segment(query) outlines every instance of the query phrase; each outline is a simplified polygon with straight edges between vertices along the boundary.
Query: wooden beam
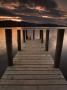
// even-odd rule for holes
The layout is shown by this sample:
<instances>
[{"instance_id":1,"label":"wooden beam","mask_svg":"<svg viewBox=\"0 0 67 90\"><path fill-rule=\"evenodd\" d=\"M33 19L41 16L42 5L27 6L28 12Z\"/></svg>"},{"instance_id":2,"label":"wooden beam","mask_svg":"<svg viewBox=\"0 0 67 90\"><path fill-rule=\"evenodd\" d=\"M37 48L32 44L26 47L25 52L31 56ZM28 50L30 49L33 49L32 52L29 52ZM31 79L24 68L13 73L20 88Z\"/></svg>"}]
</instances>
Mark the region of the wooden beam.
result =
<instances>
[{"instance_id":1,"label":"wooden beam","mask_svg":"<svg viewBox=\"0 0 67 90\"><path fill-rule=\"evenodd\" d=\"M17 30L17 39L18 47L18 51L21 51L21 30Z\"/></svg>"},{"instance_id":2,"label":"wooden beam","mask_svg":"<svg viewBox=\"0 0 67 90\"><path fill-rule=\"evenodd\" d=\"M10 29L5 29L6 42L6 46L8 59L8 66L12 66L13 65L13 61L12 48L12 30Z\"/></svg>"},{"instance_id":3,"label":"wooden beam","mask_svg":"<svg viewBox=\"0 0 67 90\"><path fill-rule=\"evenodd\" d=\"M25 41L25 30L23 30L23 41L25 44L26 39Z\"/></svg>"},{"instance_id":4,"label":"wooden beam","mask_svg":"<svg viewBox=\"0 0 67 90\"><path fill-rule=\"evenodd\" d=\"M49 45L49 30L46 30L46 41L45 46L45 50L48 51Z\"/></svg>"},{"instance_id":5,"label":"wooden beam","mask_svg":"<svg viewBox=\"0 0 67 90\"><path fill-rule=\"evenodd\" d=\"M60 62L62 50L63 43L64 33L65 30L63 29L59 29L57 33L57 42L56 46L55 59L54 66L55 68L59 68L60 64Z\"/></svg>"},{"instance_id":6,"label":"wooden beam","mask_svg":"<svg viewBox=\"0 0 67 90\"><path fill-rule=\"evenodd\" d=\"M33 30L33 39L35 39L35 30Z\"/></svg>"}]
</instances>

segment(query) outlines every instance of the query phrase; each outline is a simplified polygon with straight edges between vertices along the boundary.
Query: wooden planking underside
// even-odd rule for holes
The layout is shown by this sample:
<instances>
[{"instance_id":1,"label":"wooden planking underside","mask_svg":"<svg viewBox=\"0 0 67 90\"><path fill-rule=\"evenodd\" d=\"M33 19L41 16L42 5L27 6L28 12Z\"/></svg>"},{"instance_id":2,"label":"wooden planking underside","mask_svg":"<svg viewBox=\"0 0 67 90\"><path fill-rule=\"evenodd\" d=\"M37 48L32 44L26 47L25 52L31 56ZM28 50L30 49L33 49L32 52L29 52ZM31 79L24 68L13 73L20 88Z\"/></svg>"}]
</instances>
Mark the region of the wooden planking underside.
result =
<instances>
[{"instance_id":1,"label":"wooden planking underside","mask_svg":"<svg viewBox=\"0 0 67 90\"><path fill-rule=\"evenodd\" d=\"M49 52L44 51L44 47L43 44L41 48L41 45L40 40L35 40L30 43L33 44L32 46L24 48L23 49L22 51L17 53L18 54L14 57L13 62L14 60L14 65L10 67L8 67L4 73L4 74L1 79L0 82L0 90L57 90L55 89L60 90L67 90L67 82L64 78L60 70L55 68L54 67L54 61ZM32 47L33 46L33 49Z\"/></svg>"}]
</instances>

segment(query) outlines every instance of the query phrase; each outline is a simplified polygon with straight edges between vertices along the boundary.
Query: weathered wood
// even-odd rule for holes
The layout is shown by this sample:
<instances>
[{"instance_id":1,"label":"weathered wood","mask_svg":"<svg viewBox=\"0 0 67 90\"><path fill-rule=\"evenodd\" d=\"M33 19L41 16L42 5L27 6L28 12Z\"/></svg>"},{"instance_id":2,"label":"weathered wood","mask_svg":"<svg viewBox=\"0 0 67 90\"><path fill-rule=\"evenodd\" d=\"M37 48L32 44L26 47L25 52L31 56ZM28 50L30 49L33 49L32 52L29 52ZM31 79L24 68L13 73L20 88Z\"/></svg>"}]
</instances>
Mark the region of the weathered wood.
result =
<instances>
[{"instance_id":1,"label":"weathered wood","mask_svg":"<svg viewBox=\"0 0 67 90\"><path fill-rule=\"evenodd\" d=\"M62 29L59 29L57 33L57 42L56 46L55 59L55 65L54 63L55 68L59 68L60 64L61 55L62 51L63 42L64 36L64 31L66 30Z\"/></svg>"},{"instance_id":2,"label":"weathered wood","mask_svg":"<svg viewBox=\"0 0 67 90\"><path fill-rule=\"evenodd\" d=\"M35 30L33 30L33 41L35 38Z\"/></svg>"},{"instance_id":3,"label":"weathered wood","mask_svg":"<svg viewBox=\"0 0 67 90\"><path fill-rule=\"evenodd\" d=\"M5 29L6 42L6 46L8 59L8 65L11 66L13 65L13 61L12 48L12 30L10 29Z\"/></svg>"},{"instance_id":4,"label":"weathered wood","mask_svg":"<svg viewBox=\"0 0 67 90\"><path fill-rule=\"evenodd\" d=\"M25 30L23 30L23 42L25 43L26 40L25 39L26 33L25 35Z\"/></svg>"},{"instance_id":5,"label":"weathered wood","mask_svg":"<svg viewBox=\"0 0 67 90\"><path fill-rule=\"evenodd\" d=\"M45 50L48 51L49 45L49 30L46 30L46 41L45 46Z\"/></svg>"},{"instance_id":6,"label":"weathered wood","mask_svg":"<svg viewBox=\"0 0 67 90\"><path fill-rule=\"evenodd\" d=\"M18 51L21 51L21 30L17 30L17 37L18 47Z\"/></svg>"}]
</instances>

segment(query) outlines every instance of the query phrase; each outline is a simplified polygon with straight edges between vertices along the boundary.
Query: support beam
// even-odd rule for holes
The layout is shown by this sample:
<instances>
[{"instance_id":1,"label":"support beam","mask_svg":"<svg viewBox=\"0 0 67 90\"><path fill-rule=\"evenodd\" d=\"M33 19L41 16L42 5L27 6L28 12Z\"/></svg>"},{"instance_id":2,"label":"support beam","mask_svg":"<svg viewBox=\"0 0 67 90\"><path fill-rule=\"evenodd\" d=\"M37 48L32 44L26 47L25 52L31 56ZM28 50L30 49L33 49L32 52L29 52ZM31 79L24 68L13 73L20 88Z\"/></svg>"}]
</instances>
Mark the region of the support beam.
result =
<instances>
[{"instance_id":1,"label":"support beam","mask_svg":"<svg viewBox=\"0 0 67 90\"><path fill-rule=\"evenodd\" d=\"M63 43L64 33L65 30L63 29L59 29L57 33L57 42L56 46L55 59L54 66L55 68L59 68L60 64L61 55Z\"/></svg>"},{"instance_id":2,"label":"support beam","mask_svg":"<svg viewBox=\"0 0 67 90\"><path fill-rule=\"evenodd\" d=\"M12 66L13 65L13 61L12 48L12 30L10 29L5 29L6 42L6 46L8 59L8 66Z\"/></svg>"},{"instance_id":3,"label":"support beam","mask_svg":"<svg viewBox=\"0 0 67 90\"><path fill-rule=\"evenodd\" d=\"M18 47L18 51L21 51L21 30L17 30L17 39Z\"/></svg>"},{"instance_id":4,"label":"support beam","mask_svg":"<svg viewBox=\"0 0 67 90\"><path fill-rule=\"evenodd\" d=\"M23 30L23 41L25 44L26 39L25 41L25 30Z\"/></svg>"},{"instance_id":5,"label":"support beam","mask_svg":"<svg viewBox=\"0 0 67 90\"><path fill-rule=\"evenodd\" d=\"M49 45L49 30L46 30L46 41L45 46L45 50L48 51Z\"/></svg>"},{"instance_id":6,"label":"support beam","mask_svg":"<svg viewBox=\"0 0 67 90\"><path fill-rule=\"evenodd\" d=\"M33 41L35 38L35 30L33 30Z\"/></svg>"}]
</instances>

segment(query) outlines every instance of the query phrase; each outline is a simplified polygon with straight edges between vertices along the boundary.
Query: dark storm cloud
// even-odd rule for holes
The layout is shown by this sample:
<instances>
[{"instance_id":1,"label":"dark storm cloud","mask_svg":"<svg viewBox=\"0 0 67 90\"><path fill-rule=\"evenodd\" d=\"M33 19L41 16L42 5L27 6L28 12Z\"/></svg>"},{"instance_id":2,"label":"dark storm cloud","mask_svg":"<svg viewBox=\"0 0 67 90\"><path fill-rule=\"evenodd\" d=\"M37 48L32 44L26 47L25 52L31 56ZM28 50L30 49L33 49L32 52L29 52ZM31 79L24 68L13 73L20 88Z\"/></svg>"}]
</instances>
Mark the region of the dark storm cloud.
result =
<instances>
[{"instance_id":1,"label":"dark storm cloud","mask_svg":"<svg viewBox=\"0 0 67 90\"><path fill-rule=\"evenodd\" d=\"M4 8L1 8L0 6L0 15L7 16L14 16L14 14L10 11Z\"/></svg>"},{"instance_id":2,"label":"dark storm cloud","mask_svg":"<svg viewBox=\"0 0 67 90\"><path fill-rule=\"evenodd\" d=\"M56 18L59 18L64 16L65 14L66 16L65 12L62 12L61 9L58 9L58 5L57 0L0 0L0 6L1 4L0 9L0 15L1 15L5 16L3 15L10 16L18 16L25 20L36 21L34 22L38 21L41 22L39 21L44 22L50 21L50 23L52 19L53 22L54 18L56 21ZM44 10L43 11L39 11L35 8L38 6L40 6L44 8ZM50 18L43 18L39 16L42 16L51 17L51 20Z\"/></svg>"},{"instance_id":3,"label":"dark storm cloud","mask_svg":"<svg viewBox=\"0 0 67 90\"><path fill-rule=\"evenodd\" d=\"M53 0L0 0L0 2L7 3L11 3L12 1L12 3L16 2L20 2L20 4L24 4L33 5L34 3L34 6L42 6L48 8L56 8L57 6L56 2Z\"/></svg>"},{"instance_id":4,"label":"dark storm cloud","mask_svg":"<svg viewBox=\"0 0 67 90\"><path fill-rule=\"evenodd\" d=\"M19 0L19 2L30 5L33 4L35 5L33 6L42 6L48 8L56 8L57 6L56 2L53 0Z\"/></svg>"}]
</instances>

